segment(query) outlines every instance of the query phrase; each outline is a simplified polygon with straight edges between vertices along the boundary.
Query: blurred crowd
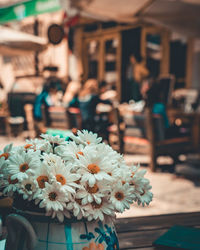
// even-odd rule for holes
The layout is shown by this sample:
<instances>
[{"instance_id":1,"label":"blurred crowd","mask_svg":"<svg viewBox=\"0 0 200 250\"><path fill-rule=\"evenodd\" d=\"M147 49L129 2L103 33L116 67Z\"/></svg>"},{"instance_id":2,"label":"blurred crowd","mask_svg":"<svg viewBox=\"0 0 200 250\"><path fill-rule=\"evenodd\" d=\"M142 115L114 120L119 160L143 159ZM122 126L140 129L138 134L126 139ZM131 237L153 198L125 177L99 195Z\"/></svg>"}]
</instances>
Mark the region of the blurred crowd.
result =
<instances>
[{"instance_id":1,"label":"blurred crowd","mask_svg":"<svg viewBox=\"0 0 200 250\"><path fill-rule=\"evenodd\" d=\"M37 95L34 103L34 107L33 112L36 125L40 132L45 132L45 126L50 126L51 122L51 118L49 114L49 108L57 106L58 107L64 107L69 117L70 114L74 119L70 125L71 128L75 127L77 128L86 129L103 135L106 140L108 138L107 129L110 123L109 117L108 113L117 102L117 92L113 89L104 81L98 83L97 79L89 79L82 83L78 81L69 81L68 85L63 85L62 81L56 77L48 77L44 83L42 91Z\"/></svg>"},{"instance_id":2,"label":"blurred crowd","mask_svg":"<svg viewBox=\"0 0 200 250\"><path fill-rule=\"evenodd\" d=\"M111 111L120 104L118 94L116 90L116 84L110 84L105 81L99 82L93 78L88 79L85 81L81 81L68 80L67 83L54 75L50 75L44 79L39 92L34 93L30 91L22 96L13 92L17 85L16 83L9 93L5 92L3 84L0 83L0 111L4 110L8 103L8 115L13 118L12 122L15 123L15 119L19 116L26 119L25 110L25 104L31 104L32 122L37 135L45 132L48 127L51 127L51 121L50 109L53 107L62 107L68 118L68 128L86 129L100 134L104 139L108 140L108 128L113 123ZM166 130L166 134L172 135L178 133L176 129L172 129L167 114L167 108L170 92L171 79L166 78L163 82L152 77L141 57L131 54L129 58L129 64L127 71L126 79L129 88L128 90L129 96L126 103L135 111L140 113L144 112L146 106L151 108L153 113L163 116L164 125ZM191 107L187 106L187 110L196 108L199 104L199 95L194 96L193 93L190 98L193 103ZM177 99L176 93L174 96Z\"/></svg>"}]
</instances>

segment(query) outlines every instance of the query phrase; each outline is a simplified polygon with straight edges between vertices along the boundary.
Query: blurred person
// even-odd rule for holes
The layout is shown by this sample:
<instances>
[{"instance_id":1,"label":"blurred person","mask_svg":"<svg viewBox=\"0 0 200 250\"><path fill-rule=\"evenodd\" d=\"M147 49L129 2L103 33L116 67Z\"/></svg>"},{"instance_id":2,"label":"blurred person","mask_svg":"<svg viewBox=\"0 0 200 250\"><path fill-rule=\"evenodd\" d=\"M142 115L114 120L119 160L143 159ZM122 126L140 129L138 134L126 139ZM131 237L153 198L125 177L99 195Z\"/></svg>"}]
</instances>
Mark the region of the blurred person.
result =
<instances>
[{"instance_id":1,"label":"blurred person","mask_svg":"<svg viewBox=\"0 0 200 250\"><path fill-rule=\"evenodd\" d=\"M75 129L73 128L80 129L81 127L81 120L80 109L77 107L73 107L72 102L73 99L75 101L81 88L81 83L78 81L70 81L67 86L63 97L63 105L66 109L67 107L66 111L68 126L69 129Z\"/></svg>"},{"instance_id":2,"label":"blurred person","mask_svg":"<svg viewBox=\"0 0 200 250\"><path fill-rule=\"evenodd\" d=\"M130 85L130 99L132 99L137 102L138 100L139 102L142 98L141 92L140 91L141 85L143 81L149 74L149 72L145 65L140 56L137 56L137 57L133 54L131 54L129 58L130 62L127 73L127 78Z\"/></svg>"},{"instance_id":3,"label":"blurred person","mask_svg":"<svg viewBox=\"0 0 200 250\"><path fill-rule=\"evenodd\" d=\"M142 96L142 99L145 100L147 99L147 94L149 89L151 88L154 81L154 79L152 78L147 78L145 79L144 79L142 84L141 87L140 91Z\"/></svg>"},{"instance_id":4,"label":"blurred person","mask_svg":"<svg viewBox=\"0 0 200 250\"><path fill-rule=\"evenodd\" d=\"M63 97L63 103L65 107L66 105L66 108L75 96L76 98L78 94L81 89L81 83L78 81L70 81L68 84Z\"/></svg>"},{"instance_id":5,"label":"blurred person","mask_svg":"<svg viewBox=\"0 0 200 250\"><path fill-rule=\"evenodd\" d=\"M163 100L162 90L162 86L157 82L155 80L151 79L151 83L149 84L149 88L146 92L146 106L152 108L152 113L155 114L161 115L162 119L163 117L164 125L165 129L168 129L170 126L166 110L166 106Z\"/></svg>"},{"instance_id":6,"label":"blurred person","mask_svg":"<svg viewBox=\"0 0 200 250\"><path fill-rule=\"evenodd\" d=\"M107 83L105 82L107 81L102 81L101 83L100 81L99 88L99 94L101 99L104 100L110 100L112 103L116 103L117 101L117 94L116 87L114 85L110 86L109 87Z\"/></svg>"},{"instance_id":7,"label":"blurred person","mask_svg":"<svg viewBox=\"0 0 200 250\"><path fill-rule=\"evenodd\" d=\"M165 131L164 130L165 138L166 139L168 139L177 137L188 136L189 134L190 133L181 126L177 126L174 122L174 124L170 124L167 113L166 109L166 105L164 101L164 93L162 90L162 85L157 82L154 82L150 87L146 94L147 94L146 105L146 106L151 108L152 109L152 113L155 114L160 115L162 118L164 123L164 127Z\"/></svg>"},{"instance_id":8,"label":"blurred person","mask_svg":"<svg viewBox=\"0 0 200 250\"><path fill-rule=\"evenodd\" d=\"M38 95L37 96L34 103L34 111L33 109L34 114L34 118L36 122L36 126L40 133L44 133L46 129L45 126L45 125L49 126L51 122L49 114L48 108L52 106L55 106L57 102L57 98L56 97L57 93L61 90L60 83L61 85L61 81L58 78L54 77L49 77L44 84L43 88L40 94ZM43 114L42 108L43 105L44 107L44 112ZM45 117L42 115L45 114Z\"/></svg>"},{"instance_id":9,"label":"blurred person","mask_svg":"<svg viewBox=\"0 0 200 250\"><path fill-rule=\"evenodd\" d=\"M5 107L7 96L7 94L2 83L0 81L0 109Z\"/></svg>"},{"instance_id":10,"label":"blurred person","mask_svg":"<svg viewBox=\"0 0 200 250\"><path fill-rule=\"evenodd\" d=\"M80 110L82 118L82 128L91 131L96 132L96 123L95 119L96 115L96 108L98 103L106 103L106 104L110 103L110 101L102 100L99 98L98 93L98 84L97 80L93 79L88 79L84 84L77 97L73 97L75 98L71 101L69 106L78 107L80 108Z\"/></svg>"}]
</instances>

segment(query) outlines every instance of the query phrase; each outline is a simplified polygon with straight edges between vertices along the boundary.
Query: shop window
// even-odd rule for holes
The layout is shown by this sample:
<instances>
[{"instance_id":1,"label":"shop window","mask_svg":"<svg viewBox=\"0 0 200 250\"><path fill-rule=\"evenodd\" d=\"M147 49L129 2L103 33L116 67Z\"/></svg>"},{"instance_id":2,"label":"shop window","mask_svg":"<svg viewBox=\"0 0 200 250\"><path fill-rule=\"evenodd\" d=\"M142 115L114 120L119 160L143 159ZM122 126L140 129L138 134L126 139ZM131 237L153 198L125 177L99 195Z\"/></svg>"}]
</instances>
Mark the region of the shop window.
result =
<instances>
[{"instance_id":1,"label":"shop window","mask_svg":"<svg viewBox=\"0 0 200 250\"><path fill-rule=\"evenodd\" d=\"M151 76L156 77L158 77L160 73L160 67L162 55L162 51L161 40L160 34L147 34L146 39L146 65L149 70Z\"/></svg>"}]
</instances>

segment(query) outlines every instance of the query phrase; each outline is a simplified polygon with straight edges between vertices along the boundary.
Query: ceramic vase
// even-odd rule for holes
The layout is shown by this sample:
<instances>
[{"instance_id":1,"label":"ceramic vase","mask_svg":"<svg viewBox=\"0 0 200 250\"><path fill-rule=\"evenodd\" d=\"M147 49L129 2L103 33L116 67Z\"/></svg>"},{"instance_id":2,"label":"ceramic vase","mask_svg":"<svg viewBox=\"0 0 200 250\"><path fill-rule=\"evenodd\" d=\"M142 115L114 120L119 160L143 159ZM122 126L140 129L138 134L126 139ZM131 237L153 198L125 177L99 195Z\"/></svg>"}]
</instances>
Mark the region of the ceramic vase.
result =
<instances>
[{"instance_id":1,"label":"ceramic vase","mask_svg":"<svg viewBox=\"0 0 200 250\"><path fill-rule=\"evenodd\" d=\"M109 216L103 221L97 221L77 220L69 220L65 219L63 223L53 220L46 216L38 215L38 213L26 212L20 213L12 214L8 217L7 221L8 231L8 236L6 246L6 250L13 250L17 249L24 250L71 250L110 250L119 249L119 246L115 228L112 220Z\"/></svg>"}]
</instances>

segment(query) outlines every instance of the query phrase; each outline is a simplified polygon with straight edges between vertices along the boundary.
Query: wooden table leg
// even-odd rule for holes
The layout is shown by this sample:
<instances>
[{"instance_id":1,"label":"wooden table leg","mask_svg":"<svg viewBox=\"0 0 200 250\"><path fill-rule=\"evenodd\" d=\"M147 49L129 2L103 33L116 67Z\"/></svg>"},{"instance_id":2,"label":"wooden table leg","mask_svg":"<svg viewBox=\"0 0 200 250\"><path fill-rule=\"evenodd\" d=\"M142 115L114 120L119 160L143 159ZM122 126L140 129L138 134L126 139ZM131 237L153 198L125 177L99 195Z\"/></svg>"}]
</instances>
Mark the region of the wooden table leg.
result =
<instances>
[{"instance_id":1,"label":"wooden table leg","mask_svg":"<svg viewBox=\"0 0 200 250\"><path fill-rule=\"evenodd\" d=\"M193 125L192 128L192 137L194 149L198 150L199 149L200 141L200 115L196 115L194 119Z\"/></svg>"}]
</instances>

